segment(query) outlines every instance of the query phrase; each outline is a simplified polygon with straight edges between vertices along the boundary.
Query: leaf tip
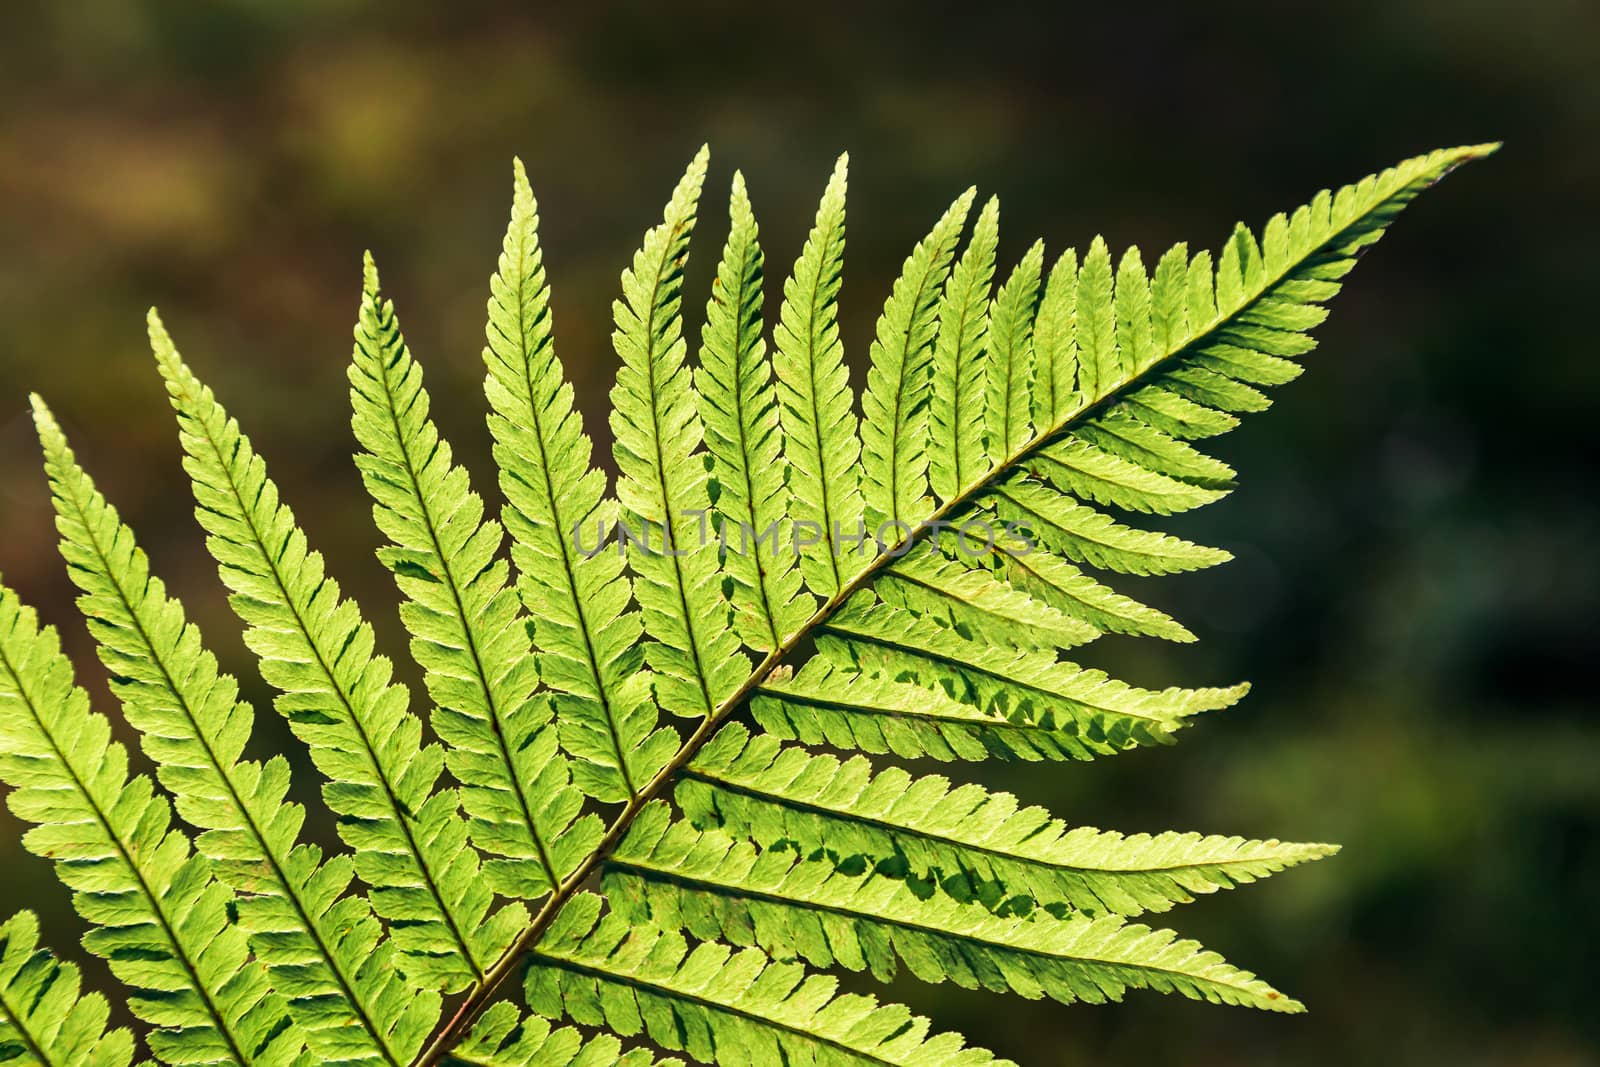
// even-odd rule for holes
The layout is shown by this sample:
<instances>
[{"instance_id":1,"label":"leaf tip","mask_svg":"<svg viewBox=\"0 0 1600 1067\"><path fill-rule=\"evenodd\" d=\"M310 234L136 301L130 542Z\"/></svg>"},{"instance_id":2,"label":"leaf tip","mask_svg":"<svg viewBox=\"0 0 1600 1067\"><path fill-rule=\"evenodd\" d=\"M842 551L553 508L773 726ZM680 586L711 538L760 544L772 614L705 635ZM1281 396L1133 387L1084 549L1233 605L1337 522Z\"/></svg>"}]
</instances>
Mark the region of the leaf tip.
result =
<instances>
[{"instance_id":1,"label":"leaf tip","mask_svg":"<svg viewBox=\"0 0 1600 1067\"><path fill-rule=\"evenodd\" d=\"M525 166L520 157L513 155L513 219L535 213L536 204Z\"/></svg>"},{"instance_id":2,"label":"leaf tip","mask_svg":"<svg viewBox=\"0 0 1600 1067\"><path fill-rule=\"evenodd\" d=\"M28 396L37 435L47 459L58 455L66 446L65 436L58 421L40 394L32 391Z\"/></svg>"},{"instance_id":3,"label":"leaf tip","mask_svg":"<svg viewBox=\"0 0 1600 1067\"><path fill-rule=\"evenodd\" d=\"M153 354L164 367L178 362L178 355L169 333L157 308L153 306L147 312L147 332Z\"/></svg>"}]
</instances>

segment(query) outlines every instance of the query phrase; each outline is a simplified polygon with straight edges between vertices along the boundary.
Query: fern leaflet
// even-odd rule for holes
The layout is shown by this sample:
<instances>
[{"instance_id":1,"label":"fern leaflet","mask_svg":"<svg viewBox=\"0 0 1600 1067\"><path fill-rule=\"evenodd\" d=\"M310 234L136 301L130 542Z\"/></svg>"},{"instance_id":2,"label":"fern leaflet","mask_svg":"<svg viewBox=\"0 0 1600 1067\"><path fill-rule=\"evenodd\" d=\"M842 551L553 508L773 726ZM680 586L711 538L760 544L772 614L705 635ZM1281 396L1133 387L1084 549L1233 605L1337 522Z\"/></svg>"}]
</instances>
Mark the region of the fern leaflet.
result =
<instances>
[{"instance_id":1,"label":"fern leaflet","mask_svg":"<svg viewBox=\"0 0 1600 1067\"><path fill-rule=\"evenodd\" d=\"M0 1063L34 1063L49 1067L128 1067L133 1058L133 1037L127 1029L105 1030L110 1010L105 998L97 993L79 997L80 981L77 967L57 961L49 952L38 947L38 918L24 910L0 926Z\"/></svg>"},{"instance_id":2,"label":"fern leaflet","mask_svg":"<svg viewBox=\"0 0 1600 1067\"><path fill-rule=\"evenodd\" d=\"M191 852L185 836L170 826L170 809L147 778L128 778L126 749L111 740L110 722L90 710L88 695L73 683L72 671L53 629L40 629L34 611L23 606L11 590L0 585L0 779L13 788L8 803L18 818L35 825L23 838L27 849L56 862L57 875L72 892L76 909L94 928L84 937L85 948L107 960L114 975L133 991L128 1004L137 1017L157 1028L147 1036L152 1051L167 1062L272 1067L294 1063L304 1037L291 1023L263 968L251 960L244 931L228 921L235 894L211 877L209 865Z\"/></svg>"},{"instance_id":3,"label":"fern leaflet","mask_svg":"<svg viewBox=\"0 0 1600 1067\"><path fill-rule=\"evenodd\" d=\"M604 800L626 800L670 758L679 741L671 728L659 727L648 674L641 671L640 615L628 607L633 592L619 552L601 550L599 531L615 524L615 506L603 500L606 475L590 466L591 447L553 347L549 295L537 233L537 206L520 160L515 164L513 208L488 306L486 390L497 463L520 600L537 621L535 636L543 681L553 692L562 745L573 758L574 781L588 794ZM594 529L594 552L580 551L583 535Z\"/></svg>"},{"instance_id":4,"label":"fern leaflet","mask_svg":"<svg viewBox=\"0 0 1600 1067\"><path fill-rule=\"evenodd\" d=\"M932 511L925 501L928 484L927 409L932 350L937 328L936 311L939 292L947 274L976 190L970 188L953 204L909 255L877 322L867 389L863 399L862 444L867 530L885 544L895 544Z\"/></svg>"},{"instance_id":5,"label":"fern leaflet","mask_svg":"<svg viewBox=\"0 0 1600 1067\"><path fill-rule=\"evenodd\" d=\"M860 755L842 762L728 725L685 771L674 797L694 824L751 840L765 849L790 848L804 856L883 856L894 875L936 882L959 900L977 900L993 910L1032 906L1128 916L1166 911L1199 895L1239 885L1336 851L1331 847L1172 833L1127 837L1082 826L1069 828L1040 807L1019 808L1014 797L969 784L954 788L941 776L915 777L896 767L876 772Z\"/></svg>"},{"instance_id":6,"label":"fern leaflet","mask_svg":"<svg viewBox=\"0 0 1600 1067\"><path fill-rule=\"evenodd\" d=\"M463 787L461 797L475 846L494 857L483 868L489 888L507 898L537 899L553 889L597 843L602 829L594 816L578 817L583 803L557 744L549 700L535 694L538 678L514 593L506 588L508 567L496 558L503 535L497 523L482 521L482 505L431 420L421 369L408 352L391 303L379 298L377 270L368 256L351 377L355 435L367 451L356 458L374 505L374 520L393 542L379 553L408 599L401 610L416 661L425 668L427 689L438 706L431 720L445 746L447 767Z\"/></svg>"},{"instance_id":7,"label":"fern leaflet","mask_svg":"<svg viewBox=\"0 0 1600 1067\"><path fill-rule=\"evenodd\" d=\"M837 318L845 239L845 200L849 157L841 155L824 192L805 246L784 286L780 318L774 329L774 365L794 513L794 549L808 590L822 598L832 597L843 588L849 573L843 562L843 538L864 525L859 466L861 450L854 396L845 365Z\"/></svg>"},{"instance_id":8,"label":"fern leaflet","mask_svg":"<svg viewBox=\"0 0 1600 1067\"><path fill-rule=\"evenodd\" d=\"M263 676L283 692L276 704L327 779L323 799L340 817L339 834L355 853L355 873L374 888L369 899L389 925L406 978L422 989L460 990L472 985L512 940L527 913L516 903L495 908L487 887L478 879L478 857L469 846L454 789L434 789L444 763L441 749L421 744L421 722L407 710L407 690L392 682L389 661L372 654L373 635L354 604L340 599L337 583L325 576L321 555L314 553L238 425L183 363L160 321L151 314L151 341L179 423L201 522L236 614L246 623L248 645L261 657Z\"/></svg>"},{"instance_id":9,"label":"fern leaflet","mask_svg":"<svg viewBox=\"0 0 1600 1067\"><path fill-rule=\"evenodd\" d=\"M715 553L700 550L708 543L710 503L705 465L696 453L703 437L698 400L685 359L687 349L681 326L682 276L709 154L702 148L678 184L659 225L651 229L622 279L623 297L614 304L614 342L622 362L612 394L615 453L621 474L616 492L624 510L620 534L626 541L629 561L637 576L635 591L650 639L645 657L655 671L656 698L664 709L687 717L705 717L738 687L749 666L726 622L728 609L721 592Z\"/></svg>"},{"instance_id":10,"label":"fern leaflet","mask_svg":"<svg viewBox=\"0 0 1600 1067\"><path fill-rule=\"evenodd\" d=\"M743 176L735 172L730 208L731 228L707 311L696 381L701 394L713 476L719 490L716 511L725 569L733 584L734 624L746 644L760 651L773 651L804 624L816 604L801 589L793 552L793 525L785 520L791 499L781 463L784 447L771 366L765 357L761 315L763 258Z\"/></svg>"},{"instance_id":11,"label":"fern leaflet","mask_svg":"<svg viewBox=\"0 0 1600 1067\"><path fill-rule=\"evenodd\" d=\"M393 946L361 897L343 896L355 873L349 856L321 862L320 849L296 843L305 812L286 800L290 767L281 755L262 765L239 759L255 717L231 677L218 674L216 661L176 601L168 597L130 530L76 462L63 433L42 401L35 398L35 414L69 573L84 594L79 600L128 721L136 728L182 818L202 830L195 842L219 878L240 894L237 913L255 954L267 965L314 1052L327 1063L404 1063L415 1053L438 1018L439 999L426 994L413 998L393 974Z\"/></svg>"}]
</instances>

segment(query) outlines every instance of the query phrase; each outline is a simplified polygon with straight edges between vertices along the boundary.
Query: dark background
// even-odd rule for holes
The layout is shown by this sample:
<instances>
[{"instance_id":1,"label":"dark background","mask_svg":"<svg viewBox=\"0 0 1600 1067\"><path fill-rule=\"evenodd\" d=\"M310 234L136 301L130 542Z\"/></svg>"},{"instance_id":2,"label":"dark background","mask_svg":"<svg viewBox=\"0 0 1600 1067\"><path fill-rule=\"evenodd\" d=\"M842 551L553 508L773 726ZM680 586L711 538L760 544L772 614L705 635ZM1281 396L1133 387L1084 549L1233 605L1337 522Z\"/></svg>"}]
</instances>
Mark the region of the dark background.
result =
<instances>
[{"instance_id":1,"label":"dark background","mask_svg":"<svg viewBox=\"0 0 1600 1067\"><path fill-rule=\"evenodd\" d=\"M1315 193L1435 146L1504 138L1507 148L1428 193L1352 276L1303 378L1217 449L1244 474L1237 494L1171 528L1233 549L1238 561L1214 572L1129 589L1171 609L1202 637L1193 648L1107 642L1087 657L1149 684L1255 681L1248 701L1189 732L1182 746L1089 765L982 769L984 777L1079 821L1133 831L1175 828L1342 842L1340 858L1180 910L1173 923L1311 1004L1311 1015L1285 1019L1136 993L1121 1007L1073 1008L908 984L893 991L999 1052L1040 1064L1579 1064L1600 1062L1600 1015L1592 1007L1600 862L1600 732L1593 715L1596 500L1596 200L1600 193L1600 5L1442 0L1153 8L1147 5L594 5L384 4L228 0L207 4L81 1L0 6L0 571L64 630L89 682L101 681L58 560L24 397L42 391L225 663L266 706L193 522L170 415L143 342L143 309L157 303L190 362L242 419L310 533L396 653L404 646L350 453L344 378L364 247L374 249L428 379L440 425L491 492L480 388L483 305L509 202L511 155L522 155L541 200L560 350L603 447L611 298L620 269L696 146L713 143L713 171L688 304L693 337L725 215L720 200L734 165L748 176L774 281L794 258L835 153L853 153L844 336L858 372L887 284L909 246L967 183L1002 197L1002 255L1012 260L1039 234L1054 252L1103 231L1114 246L1216 245L1238 217L1255 225ZM6 816L4 909L43 904L48 934L69 950L77 925L43 862L23 853ZM288 743L273 713L262 712L261 750Z\"/></svg>"}]
</instances>

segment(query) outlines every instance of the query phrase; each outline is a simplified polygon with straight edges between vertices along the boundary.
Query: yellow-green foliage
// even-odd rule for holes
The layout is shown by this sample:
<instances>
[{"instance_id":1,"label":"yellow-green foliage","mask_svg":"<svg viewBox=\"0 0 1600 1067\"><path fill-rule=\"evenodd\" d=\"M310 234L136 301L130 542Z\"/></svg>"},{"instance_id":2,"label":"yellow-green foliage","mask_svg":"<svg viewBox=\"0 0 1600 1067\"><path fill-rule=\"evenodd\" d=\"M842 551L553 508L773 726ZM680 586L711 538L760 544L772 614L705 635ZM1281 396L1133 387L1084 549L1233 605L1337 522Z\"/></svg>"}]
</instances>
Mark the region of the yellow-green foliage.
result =
<instances>
[{"instance_id":1,"label":"yellow-green foliage","mask_svg":"<svg viewBox=\"0 0 1600 1067\"><path fill-rule=\"evenodd\" d=\"M239 424L187 366L154 312L149 336L176 415L200 523L277 709L306 748L344 847L331 856L303 841L288 759L244 760L254 716L36 397L34 410L67 566L125 719L157 773L129 779L127 752L75 682L55 632L0 586L0 777L32 851L53 861L90 931L82 947L109 963L153 1057L168 1064L651 1065L661 1049L719 1065L986 1065L1002 1061L896 1006L838 990L836 968L1075 1002L1104 1002L1137 987L1280 1012L1302 1006L1196 943L1131 920L1331 854L1333 847L1180 833L1129 836L1066 823L1010 795L875 761L1084 760L1171 740L1198 715L1235 703L1245 686L1140 689L1077 662L1103 632L1193 641L1182 624L1108 586L1117 574L1157 575L1217 565L1229 555L1145 527L1144 518L1205 506L1229 492L1234 472L1194 445L1268 405L1264 390L1293 380L1343 276L1413 197L1489 145L1426 154L1229 237L1215 255L1178 245L1147 267L1137 249L1053 253L1038 241L1008 270L997 264L1000 205L964 192L910 253L877 321L860 405L850 388L839 331L847 166L841 157L766 335L764 255L745 179L733 174L729 230L696 345L684 320L684 276L710 156L699 152L623 276L613 335L620 362L610 418L618 483L608 489L556 354L535 200L519 162L510 224L491 284L484 365L501 509L491 516L431 420L421 374L368 257L349 376L357 459L427 698L397 682L358 606L343 598ZM136 1050L99 995L79 996L79 970L38 948L37 921L24 911L0 927L0 1063L123 1067ZM532 1017L502 997L519 976Z\"/></svg>"}]
</instances>

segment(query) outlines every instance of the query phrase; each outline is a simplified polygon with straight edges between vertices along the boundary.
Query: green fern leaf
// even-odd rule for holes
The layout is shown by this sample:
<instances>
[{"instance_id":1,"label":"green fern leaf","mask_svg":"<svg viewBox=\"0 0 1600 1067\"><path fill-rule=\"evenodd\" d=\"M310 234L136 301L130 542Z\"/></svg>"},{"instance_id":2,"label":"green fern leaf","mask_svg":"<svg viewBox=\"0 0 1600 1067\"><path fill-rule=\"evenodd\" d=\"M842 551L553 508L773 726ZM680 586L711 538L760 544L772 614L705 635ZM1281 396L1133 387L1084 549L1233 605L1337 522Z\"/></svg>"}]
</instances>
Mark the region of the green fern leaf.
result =
<instances>
[{"instance_id":1,"label":"green fern leaf","mask_svg":"<svg viewBox=\"0 0 1600 1067\"><path fill-rule=\"evenodd\" d=\"M1188 312L1190 261L1187 243L1180 242L1163 254L1157 265L1151 284L1151 309L1153 340L1156 350L1160 352L1172 351L1188 334L1189 323Z\"/></svg>"},{"instance_id":2,"label":"green fern leaf","mask_svg":"<svg viewBox=\"0 0 1600 1067\"><path fill-rule=\"evenodd\" d=\"M790 497L782 466L784 444L773 377L762 334L761 305L764 261L743 176L735 171L730 209L730 231L707 310L696 380L700 391L713 476L718 487L716 510L725 568L731 581L735 626L747 646L770 652L803 626L816 605L803 591L793 552L794 528L788 517Z\"/></svg>"},{"instance_id":3,"label":"green fern leaf","mask_svg":"<svg viewBox=\"0 0 1600 1067\"><path fill-rule=\"evenodd\" d=\"M966 566L968 555L958 547L953 559L921 546L887 567L872 589L876 595L892 606L951 625L962 637L1022 648L1064 649L1087 643L1100 635L1101 629L1032 598L984 568Z\"/></svg>"},{"instance_id":4,"label":"green fern leaf","mask_svg":"<svg viewBox=\"0 0 1600 1067\"><path fill-rule=\"evenodd\" d=\"M1134 417L1129 410L1108 412L1071 430L1066 439L1095 447L1153 473L1162 474L1198 487L1222 490L1231 488L1236 474L1231 467L1198 451L1192 446Z\"/></svg>"},{"instance_id":5,"label":"green fern leaf","mask_svg":"<svg viewBox=\"0 0 1600 1067\"><path fill-rule=\"evenodd\" d=\"M1076 724L1001 717L934 689L836 667L818 656L792 677L772 677L756 691L750 710L763 730L778 738L906 758L927 757L943 761L997 759L1026 761L1084 759L1119 751L1126 743L1082 731Z\"/></svg>"},{"instance_id":6,"label":"green fern leaf","mask_svg":"<svg viewBox=\"0 0 1600 1067\"><path fill-rule=\"evenodd\" d=\"M1120 371L1118 381L1144 369L1163 353L1156 349L1152 313L1152 301L1148 275L1137 247L1129 247L1124 254L1117 269L1114 307L1117 362Z\"/></svg>"},{"instance_id":7,"label":"green fern leaf","mask_svg":"<svg viewBox=\"0 0 1600 1067\"><path fill-rule=\"evenodd\" d=\"M281 712L317 764L349 858L302 846L284 758L243 760L253 715L76 460L47 410L35 404L66 557L115 691L182 817L200 830L197 855L73 680L54 634L0 590L0 773L33 851L53 858L93 930L85 942L128 986L155 1055L172 1064L653 1064L652 1046L723 1064L994 1064L994 1056L806 969L806 965L1094 1003L1139 987L1284 1012L1301 1006L1194 943L1129 921L1329 854L1330 847L1175 833L1129 836L1065 824L1009 795L802 746L944 761L1089 759L1171 740L1198 715L1236 702L1246 687L1140 689L1059 657L1107 632L1193 641L1181 624L1079 570L1156 576L1214 565L1229 556L1110 514L1170 515L1212 503L1232 489L1234 472L1196 445L1268 406L1270 389L1293 380L1345 272L1419 191L1495 146L1469 146L1417 158L1229 238L1215 256L1178 245L1151 261L1097 239L1049 269L1036 242L995 291L998 208L991 199L957 255L975 192L965 193L909 255L876 323L859 436L838 330L846 164L841 157L784 292L769 365L762 333L763 254L742 177L735 175L727 239L693 368L683 326L684 268L708 161L702 149L622 277L612 423L619 482L612 502L554 352L536 206L521 167L488 310L486 385L512 567L497 560L503 538L429 417L429 399L369 260L350 382L359 462L443 745L428 744L357 606L342 599L247 439L150 322L209 545ZM0 926L0 1060L127 1063L132 1041L105 1031L106 1007L38 947L31 916ZM528 1007L610 1033L559 1029L492 998L525 965ZM447 993L462 993L449 1020L425 1035ZM694 720L685 734L660 722L661 709ZM603 829L589 802L617 804Z\"/></svg>"},{"instance_id":8,"label":"green fern leaf","mask_svg":"<svg viewBox=\"0 0 1600 1067\"><path fill-rule=\"evenodd\" d=\"M1086 254L1077 280L1074 336L1078 351L1078 403L1097 400L1108 393L1124 376L1117 351L1115 332L1116 325L1113 301L1114 277L1109 249L1102 237L1096 237Z\"/></svg>"},{"instance_id":9,"label":"green fern leaf","mask_svg":"<svg viewBox=\"0 0 1600 1067\"><path fill-rule=\"evenodd\" d=\"M1228 707L1242 697L1249 687L1143 690L1039 652L998 647L965 638L926 619L882 605L858 600L836 612L822 627L817 651L836 665L943 689L949 696L997 715L1081 731L1091 741L1103 741L1119 749L1141 744L1164 743L1196 713Z\"/></svg>"},{"instance_id":10,"label":"green fern leaf","mask_svg":"<svg viewBox=\"0 0 1600 1067\"><path fill-rule=\"evenodd\" d=\"M629 920L687 931L704 942L719 939L824 966L868 971L881 981L893 980L902 964L919 979L1071 1003L1119 1000L1127 988L1148 988L1208 1001L1285 1012L1303 1012L1303 1006L1191 941L1175 941L1173 933L1125 923L1120 917L1057 916L1041 910L1024 917L1000 915L947 894L922 895L907 880L821 861L799 860L788 850L761 851L718 832L700 833L685 823L673 823L665 806L651 806L640 816L628 838L609 861L604 887L611 903Z\"/></svg>"},{"instance_id":11,"label":"green fern leaf","mask_svg":"<svg viewBox=\"0 0 1600 1067\"><path fill-rule=\"evenodd\" d=\"M157 576L128 528L77 463L63 433L41 399L34 397L34 409L69 574L83 593L77 602L98 644L114 691L184 820L202 830L195 843L220 879L239 893L238 918L316 1056L327 1063L404 1063L415 1053L438 1017L440 1002L436 994L412 996L392 972L394 950L362 897L344 895L355 873L350 858L341 856L322 864L320 849L297 844L304 809L285 800L290 778L287 760L276 756L264 766L239 759L255 718L233 678L218 674L216 660Z\"/></svg>"},{"instance_id":12,"label":"green fern leaf","mask_svg":"<svg viewBox=\"0 0 1600 1067\"><path fill-rule=\"evenodd\" d=\"M23 911L0 925L0 1064L37 1065L44 1067L128 1067L133 1057L133 1037L126 1029L106 1030L110 1010L106 999L98 993L81 996L78 967L62 963L38 945L38 922L34 913Z\"/></svg>"},{"instance_id":13,"label":"green fern leaf","mask_svg":"<svg viewBox=\"0 0 1600 1067\"><path fill-rule=\"evenodd\" d=\"M845 237L845 200L849 156L840 155L802 252L785 284L779 320L774 330L775 366L795 533L793 545L808 590L825 600L839 593L858 566L845 562L845 537L860 550L866 539L854 537L864 524L859 465L861 450L856 413L837 322Z\"/></svg>"},{"instance_id":14,"label":"green fern leaf","mask_svg":"<svg viewBox=\"0 0 1600 1067\"><path fill-rule=\"evenodd\" d=\"M126 749L111 740L111 723L90 710L88 695L76 685L54 629L44 629L10 589L0 585L0 780L12 787L8 805L18 818L35 825L23 838L28 851L55 861L58 877L73 893L76 910L93 927L83 940L87 950L107 960L114 975L133 991L128 1006L138 1018L158 1028L147 1036L151 1051L165 1063L285 1067L298 1059L304 1036L289 1020L261 965L251 960L244 931L228 921L235 894L211 878L209 863L193 855L183 834L171 828L169 807L145 777L128 779Z\"/></svg>"},{"instance_id":15,"label":"green fern leaf","mask_svg":"<svg viewBox=\"0 0 1600 1067\"><path fill-rule=\"evenodd\" d=\"M1001 521L1029 530L1042 546L1071 560L1104 570L1141 575L1161 575L1206 568L1228 561L1232 555L1223 550L1201 546L1170 535L1129 527L1035 480L1017 476L988 492L983 499Z\"/></svg>"},{"instance_id":16,"label":"green fern leaf","mask_svg":"<svg viewBox=\"0 0 1600 1067\"><path fill-rule=\"evenodd\" d=\"M928 1036L928 1022L897 1005L881 1006L871 997L838 994L834 978L808 974L800 965L777 963L753 948L738 952L711 941L692 948L679 935L624 921L616 912L599 917L600 899L583 893L575 897L536 954L525 985L529 1005L540 1014L605 1027L626 1037L642 1035L666 1049L682 1050L701 1062L738 1067L791 1063L823 1067L1015 1067L949 1033Z\"/></svg>"},{"instance_id":17,"label":"green fern leaf","mask_svg":"<svg viewBox=\"0 0 1600 1067\"><path fill-rule=\"evenodd\" d=\"M750 666L728 624L729 609L721 594L715 553L697 550L707 543L710 502L705 464L697 452L702 441L698 397L691 382L681 324L682 274L709 155L704 147L691 163L665 209L662 224L651 229L622 279L623 297L613 305L616 328L612 339L622 362L612 394L612 427L620 476L616 492L623 507L622 536L629 538L628 558L636 576L635 591L651 641L646 647L646 659L654 670L656 698L664 709L689 717L707 716L737 688Z\"/></svg>"},{"instance_id":18,"label":"green fern leaf","mask_svg":"<svg viewBox=\"0 0 1600 1067\"><path fill-rule=\"evenodd\" d=\"M1030 400L1035 373L1034 332L1044 249L1042 240L1031 247L998 292L990 311L988 370L985 415L985 441L990 462L983 466L984 472L1006 461L1031 435Z\"/></svg>"},{"instance_id":19,"label":"green fern leaf","mask_svg":"<svg viewBox=\"0 0 1600 1067\"><path fill-rule=\"evenodd\" d=\"M1043 551L1023 551L1023 546L1010 544L994 554L999 569L1015 587L1024 591L1068 617L1079 620L1103 632L1158 637L1182 643L1196 640L1191 632L1165 614L1110 589L1058 557Z\"/></svg>"},{"instance_id":20,"label":"green fern leaf","mask_svg":"<svg viewBox=\"0 0 1600 1067\"><path fill-rule=\"evenodd\" d=\"M938 300L976 191L971 188L957 199L908 257L879 318L871 348L867 390L864 395L861 437L867 531L886 544L896 544L933 511L928 499L928 405Z\"/></svg>"},{"instance_id":21,"label":"green fern leaf","mask_svg":"<svg viewBox=\"0 0 1600 1067\"><path fill-rule=\"evenodd\" d=\"M503 536L498 523L483 521L482 501L470 490L466 471L451 463L452 451L428 417L429 403L420 368L407 349L391 302L380 299L378 274L369 254L350 380L355 435L365 450L356 460L374 502L374 520L392 541L379 555L408 599L401 609L415 660L425 668L425 683L437 706L431 724L446 746L446 765L459 783L473 844L493 857L482 868L489 888L506 897L536 899L555 889L597 845L603 830L596 816L578 818L583 802L558 746L549 700L535 695L538 678L514 592L506 588L508 566L496 559Z\"/></svg>"},{"instance_id":22,"label":"green fern leaf","mask_svg":"<svg viewBox=\"0 0 1600 1067\"><path fill-rule=\"evenodd\" d=\"M930 485L940 500L951 499L978 474L990 469L984 453L984 422L970 416L978 398L985 394L986 373L985 352L992 351L987 308L994 271L998 231L998 199L991 198L981 211L969 242L947 279L938 310L938 329L934 348L929 419L933 442L929 449Z\"/></svg>"},{"instance_id":23,"label":"green fern leaf","mask_svg":"<svg viewBox=\"0 0 1600 1067\"><path fill-rule=\"evenodd\" d=\"M178 419L200 520L235 612L247 626L247 644L261 657L263 677L283 692L275 703L327 779L323 799L340 818L339 834L355 854L355 872L370 886L373 909L389 922L403 974L419 988L453 991L470 987L508 946L528 916L519 904L492 909L491 894L481 880L454 789L434 789L444 762L440 748L422 745L421 723L407 708L407 689L392 682L389 661L373 654L373 636L355 604L344 600L267 475L265 466L235 422L183 362L154 312L150 324L152 346Z\"/></svg>"},{"instance_id":24,"label":"green fern leaf","mask_svg":"<svg viewBox=\"0 0 1600 1067\"><path fill-rule=\"evenodd\" d=\"M1240 421L1231 414L1193 401L1176 390L1144 385L1134 391L1117 406L1159 431L1184 440L1197 440L1221 435L1237 427Z\"/></svg>"},{"instance_id":25,"label":"green fern leaf","mask_svg":"<svg viewBox=\"0 0 1600 1067\"><path fill-rule=\"evenodd\" d=\"M1073 438L1040 449L1028 469L1036 476L1058 490L1081 499L1119 507L1125 510L1166 515L1186 511L1212 503L1226 495L1229 490L1199 485L1147 468L1079 438Z\"/></svg>"},{"instance_id":26,"label":"green fern leaf","mask_svg":"<svg viewBox=\"0 0 1600 1067\"><path fill-rule=\"evenodd\" d=\"M606 475L590 465L591 448L552 342L549 294L537 233L537 206L520 160L515 163L513 207L488 305L485 385L500 485L507 502L502 515L510 536L519 597L532 619L542 681L552 690L562 746L572 756L574 781L587 794L609 801L628 800L670 759L680 740L669 728L660 727L638 641L642 628L639 612L627 610L633 593L619 552L602 550L600 532L615 523L614 505L605 501ZM593 536L593 551L583 548Z\"/></svg>"},{"instance_id":27,"label":"green fern leaf","mask_svg":"<svg viewBox=\"0 0 1600 1067\"><path fill-rule=\"evenodd\" d=\"M1126 837L1085 827L1068 828L1039 807L1019 808L1015 797L969 784L955 788L942 776L916 778L896 767L877 772L862 756L841 763L831 756L816 756L730 724L711 741L686 771L674 798L696 826L750 839L764 848L792 847L803 856L827 855L843 862L858 856L938 886L960 900L981 900L988 908L1018 908L1018 897L1040 906L1063 905L1085 913L1134 916L1146 911L1161 912L1199 895L1248 883L1298 864L1333 854L1334 847L1175 833Z\"/></svg>"},{"instance_id":28,"label":"green fern leaf","mask_svg":"<svg viewBox=\"0 0 1600 1067\"><path fill-rule=\"evenodd\" d=\"M1034 424L1041 428L1057 425L1074 406L1078 372L1078 352L1076 336L1076 303L1078 264L1075 250L1067 249L1054 264L1044 287L1034 324L1034 341L1036 372L1030 399Z\"/></svg>"}]
</instances>

